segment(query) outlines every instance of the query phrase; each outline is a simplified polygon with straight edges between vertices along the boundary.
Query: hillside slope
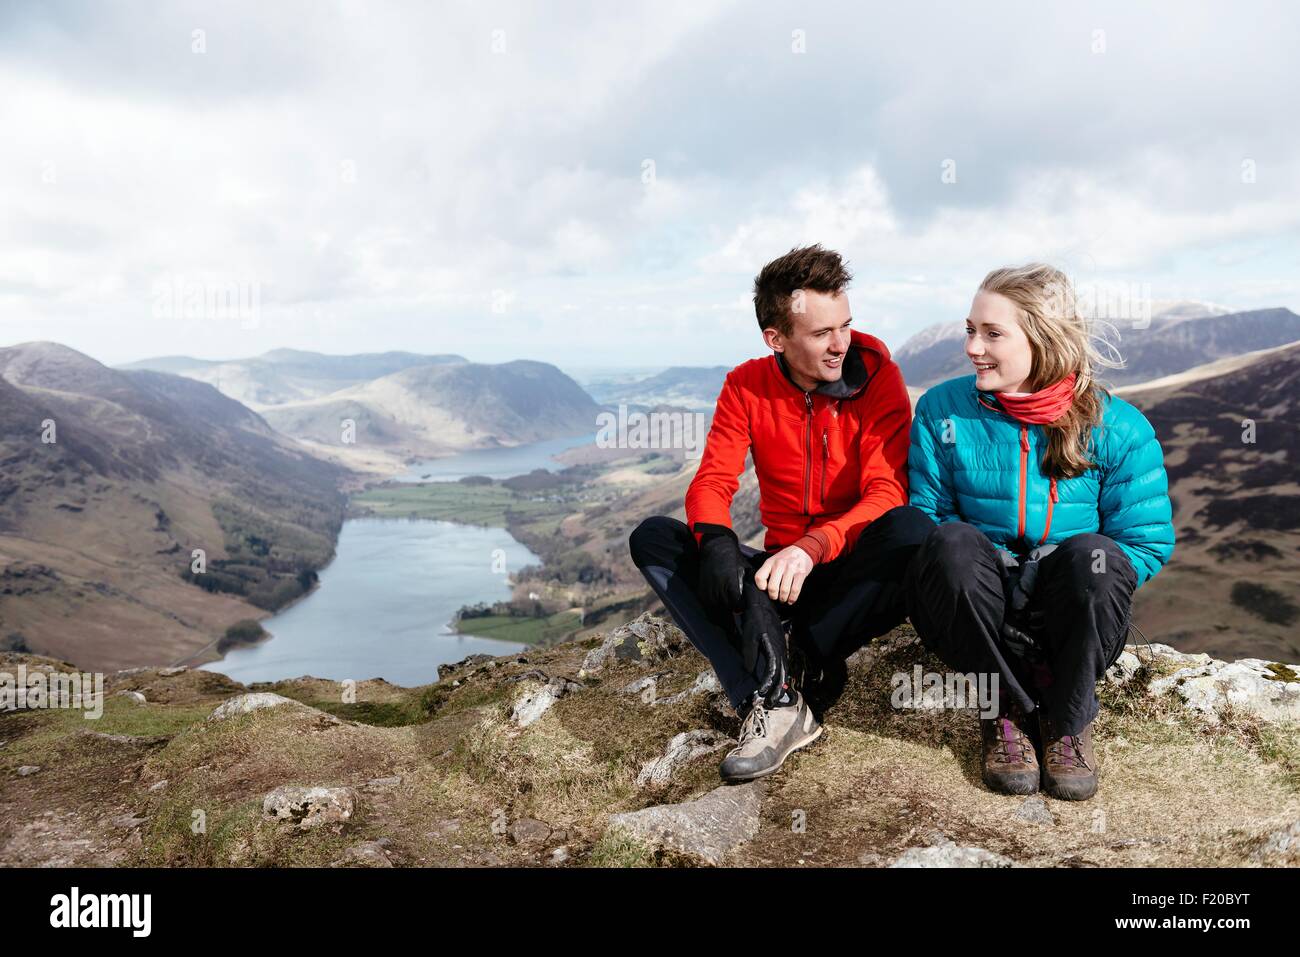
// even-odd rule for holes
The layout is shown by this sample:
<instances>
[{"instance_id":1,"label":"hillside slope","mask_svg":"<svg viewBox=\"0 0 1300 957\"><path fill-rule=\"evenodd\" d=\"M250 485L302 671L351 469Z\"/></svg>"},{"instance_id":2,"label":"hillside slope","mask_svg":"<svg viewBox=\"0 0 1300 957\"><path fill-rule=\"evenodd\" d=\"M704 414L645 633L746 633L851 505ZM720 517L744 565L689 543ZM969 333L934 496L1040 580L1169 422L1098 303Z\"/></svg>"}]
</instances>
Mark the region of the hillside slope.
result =
<instances>
[{"instance_id":1,"label":"hillside slope","mask_svg":"<svg viewBox=\"0 0 1300 957\"><path fill-rule=\"evenodd\" d=\"M853 657L844 694L827 713L823 738L761 783L721 788L716 768L738 727L703 660L673 627L648 616L609 634L512 658L473 658L443 669L438 683L407 690L376 679L358 683L354 704L342 704L338 683L305 677L249 690L217 673L147 670L109 675L103 718L92 722L69 710L0 714L0 866L630 866L715 863L745 866L1272 866L1300 864L1300 685L1293 670L1260 662L1226 665L1164 648L1130 649L1101 687L1103 708L1096 730L1102 789L1094 799L1079 803L991 794L980 782L977 718L964 708L891 708L893 675L943 668L924 653L911 629L900 628ZM58 662L0 654L0 667L58 668ZM205 830L194 833L194 809L203 809Z\"/></svg>"},{"instance_id":2,"label":"hillside slope","mask_svg":"<svg viewBox=\"0 0 1300 957\"><path fill-rule=\"evenodd\" d=\"M1146 633L1181 648L1229 657L1244 655L1300 660L1300 471L1300 427L1295 406L1300 395L1300 342L1204 366L1163 380L1119 392L1153 423L1164 449L1178 543L1172 561L1138 595L1135 616Z\"/></svg>"},{"instance_id":3,"label":"hillside slope","mask_svg":"<svg viewBox=\"0 0 1300 957\"><path fill-rule=\"evenodd\" d=\"M0 635L9 647L24 647L98 669L167 663L202 650L239 619L259 617L303 590L299 580L330 560L345 504L337 488L347 473L304 452L251 411L204 384L158 371L115 371L63 345L39 342L0 349ZM183 580L195 548L205 549L208 565L207 591Z\"/></svg>"}]
</instances>

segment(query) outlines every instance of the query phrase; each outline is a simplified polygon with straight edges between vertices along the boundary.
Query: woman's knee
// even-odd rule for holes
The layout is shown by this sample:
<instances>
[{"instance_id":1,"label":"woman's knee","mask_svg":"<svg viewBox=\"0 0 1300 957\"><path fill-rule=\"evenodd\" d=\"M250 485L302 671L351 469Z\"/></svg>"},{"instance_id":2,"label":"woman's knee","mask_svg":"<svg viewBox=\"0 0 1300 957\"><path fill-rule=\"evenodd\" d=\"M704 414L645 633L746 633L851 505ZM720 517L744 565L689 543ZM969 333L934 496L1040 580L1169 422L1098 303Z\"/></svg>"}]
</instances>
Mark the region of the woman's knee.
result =
<instances>
[{"instance_id":1,"label":"woman's knee","mask_svg":"<svg viewBox=\"0 0 1300 957\"><path fill-rule=\"evenodd\" d=\"M989 543L984 533L971 524L963 522L948 522L935 526L923 541L920 555L931 561L937 561L947 564L961 562L987 550Z\"/></svg>"},{"instance_id":2,"label":"woman's knee","mask_svg":"<svg viewBox=\"0 0 1300 957\"><path fill-rule=\"evenodd\" d=\"M1057 573L1075 585L1078 592L1085 594L1112 592L1131 592L1136 584L1136 574L1128 557L1113 539L1097 533L1082 533L1070 537L1058 545L1055 565L1059 566Z\"/></svg>"}]
</instances>

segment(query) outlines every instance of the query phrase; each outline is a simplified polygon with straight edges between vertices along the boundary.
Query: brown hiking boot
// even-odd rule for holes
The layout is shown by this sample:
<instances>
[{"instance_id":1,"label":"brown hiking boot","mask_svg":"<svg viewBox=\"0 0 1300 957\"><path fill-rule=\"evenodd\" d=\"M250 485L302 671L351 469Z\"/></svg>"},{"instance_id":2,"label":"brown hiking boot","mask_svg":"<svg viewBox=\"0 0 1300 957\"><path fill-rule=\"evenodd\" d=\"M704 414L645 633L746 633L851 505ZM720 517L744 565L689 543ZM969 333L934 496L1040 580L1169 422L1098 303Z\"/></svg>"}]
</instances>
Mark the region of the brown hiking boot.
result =
<instances>
[{"instance_id":1,"label":"brown hiking boot","mask_svg":"<svg viewBox=\"0 0 1300 957\"><path fill-rule=\"evenodd\" d=\"M1086 726L1076 735L1061 735L1040 707L1039 712L1039 725L1043 748L1042 787L1050 796L1062 800L1087 800L1096 793L1098 786L1097 762L1092 740L1091 725Z\"/></svg>"},{"instance_id":2,"label":"brown hiking boot","mask_svg":"<svg viewBox=\"0 0 1300 957\"><path fill-rule=\"evenodd\" d=\"M1017 706L1009 705L1002 708L997 718L980 720L983 746L982 779L990 789L1001 793L1019 795L1033 794L1039 788L1040 770L1032 739L1026 730L1030 721Z\"/></svg>"}]
</instances>

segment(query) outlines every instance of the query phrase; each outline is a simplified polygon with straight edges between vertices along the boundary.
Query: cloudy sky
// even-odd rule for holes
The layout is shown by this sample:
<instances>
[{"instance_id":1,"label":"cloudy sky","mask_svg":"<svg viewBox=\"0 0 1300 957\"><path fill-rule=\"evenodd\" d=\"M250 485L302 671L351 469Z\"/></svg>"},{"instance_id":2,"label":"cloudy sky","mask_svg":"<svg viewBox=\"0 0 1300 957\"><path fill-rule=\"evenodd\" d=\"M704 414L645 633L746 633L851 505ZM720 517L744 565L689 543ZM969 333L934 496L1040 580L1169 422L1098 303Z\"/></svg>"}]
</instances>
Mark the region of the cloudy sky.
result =
<instances>
[{"instance_id":1,"label":"cloudy sky","mask_svg":"<svg viewBox=\"0 0 1300 957\"><path fill-rule=\"evenodd\" d=\"M284 346L336 353L395 350L459 353L484 362L530 357L565 365L731 364L763 351L749 296L755 270L790 247L815 240L842 250L852 264L854 323L896 347L927 324L963 318L976 283L994 265L1047 258L1083 281L1146 290L1154 300L1199 299L1241 308L1300 304L1300 10L1293 4L1057 4L925 4L677 2L631 3L383 3L264 0L220 3L0 3L0 346L37 339L60 341L110 364L166 354L237 358Z\"/></svg>"}]
</instances>

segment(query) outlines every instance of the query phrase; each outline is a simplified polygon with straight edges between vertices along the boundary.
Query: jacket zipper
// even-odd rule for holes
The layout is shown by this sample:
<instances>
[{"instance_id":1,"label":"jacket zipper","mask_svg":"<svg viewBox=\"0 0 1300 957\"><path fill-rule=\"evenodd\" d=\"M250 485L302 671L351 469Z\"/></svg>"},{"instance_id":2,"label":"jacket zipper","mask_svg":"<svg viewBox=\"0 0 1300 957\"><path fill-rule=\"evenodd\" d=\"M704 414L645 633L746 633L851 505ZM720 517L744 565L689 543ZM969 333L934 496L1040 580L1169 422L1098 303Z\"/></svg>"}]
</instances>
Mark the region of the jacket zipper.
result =
<instances>
[{"instance_id":1,"label":"jacket zipper","mask_svg":"<svg viewBox=\"0 0 1300 957\"><path fill-rule=\"evenodd\" d=\"M819 504L824 510L825 506L826 484L826 473L828 465L828 440L827 431L823 430L822 442L823 450Z\"/></svg>"},{"instance_id":2,"label":"jacket zipper","mask_svg":"<svg viewBox=\"0 0 1300 957\"><path fill-rule=\"evenodd\" d=\"M1046 523L1044 532L1038 543L1040 545L1046 541L1051 527L1053 507L1058 500L1057 484L1057 480L1054 475L1050 480L1050 490L1046 516Z\"/></svg>"},{"instance_id":3,"label":"jacket zipper","mask_svg":"<svg viewBox=\"0 0 1300 957\"><path fill-rule=\"evenodd\" d=\"M1019 490L1019 513L1017 539L1023 538L1025 532L1026 512L1026 493L1027 467L1029 447L1027 425L1022 424L1020 434L1020 466L1019 479L1020 483Z\"/></svg>"},{"instance_id":4,"label":"jacket zipper","mask_svg":"<svg viewBox=\"0 0 1300 957\"><path fill-rule=\"evenodd\" d=\"M810 491L812 452L811 437L813 414L813 402L810 393L804 392L808 417L805 426L805 441L806 447L804 485L804 509L805 515L810 515L810 505L809 501Z\"/></svg>"},{"instance_id":5,"label":"jacket zipper","mask_svg":"<svg viewBox=\"0 0 1300 957\"><path fill-rule=\"evenodd\" d=\"M1029 449L1027 424L1022 423L1020 433L1020 477L1017 538L1023 538L1025 532L1026 516L1026 489L1028 455ZM1041 545L1045 542L1050 532L1054 504L1059 500L1056 477L1052 476L1050 480L1049 496L1046 514L1046 520L1044 532L1037 544ZM984 401L982 397L977 400L987 408L1007 415L1004 411Z\"/></svg>"}]
</instances>

